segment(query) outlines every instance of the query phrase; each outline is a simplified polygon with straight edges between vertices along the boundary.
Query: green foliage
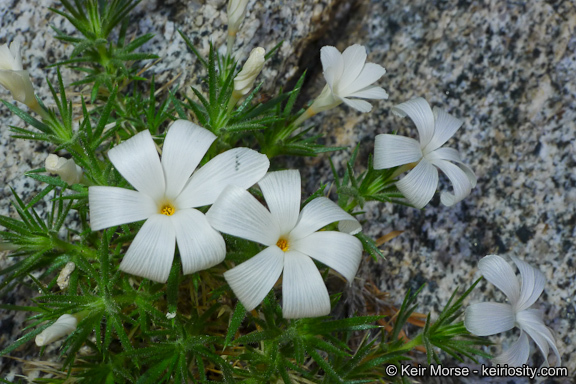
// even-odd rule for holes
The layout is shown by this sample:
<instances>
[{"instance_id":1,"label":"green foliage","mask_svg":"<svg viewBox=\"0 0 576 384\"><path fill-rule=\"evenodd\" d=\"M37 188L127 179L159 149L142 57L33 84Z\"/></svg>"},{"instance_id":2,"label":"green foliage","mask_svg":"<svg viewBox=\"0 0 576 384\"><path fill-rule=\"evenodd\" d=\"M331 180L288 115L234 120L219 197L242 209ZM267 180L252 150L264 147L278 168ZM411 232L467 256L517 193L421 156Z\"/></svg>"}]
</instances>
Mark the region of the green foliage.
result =
<instances>
[{"instance_id":1,"label":"green foliage","mask_svg":"<svg viewBox=\"0 0 576 384\"><path fill-rule=\"evenodd\" d=\"M454 301L458 292L458 288L454 291L443 310L439 315L436 321L431 322L430 315L427 317L425 326L422 333L422 339L427 351L428 365L434 360L436 364L440 364L440 358L432 346L436 346L459 361L463 361L462 355L476 362L475 355L490 358L491 356L474 347L488 344L485 340L479 337L470 335L464 326L463 322L459 320L463 314L462 305L463 301L472 291L475 287L482 279L480 278L458 298Z\"/></svg>"},{"instance_id":2,"label":"green foliage","mask_svg":"<svg viewBox=\"0 0 576 384\"><path fill-rule=\"evenodd\" d=\"M85 72L88 76L73 85L92 84L91 102L94 102L99 95L106 96L118 86L124 86L130 81L143 79L137 75L136 70L130 67L129 62L157 58L157 55L134 52L152 38L152 34L143 35L129 42L126 41L126 31L129 23L128 14L138 4L140 0L113 0L109 1L89 0L61 0L64 10L49 8L54 12L64 17L73 24L83 37L70 36L60 29L53 27L57 34L57 38L74 46L70 59L57 63L58 66L67 65L73 65L75 69ZM111 41L111 34L116 27L120 27L116 41Z\"/></svg>"},{"instance_id":3,"label":"green foliage","mask_svg":"<svg viewBox=\"0 0 576 384\"><path fill-rule=\"evenodd\" d=\"M329 147L319 143L323 139L323 135L310 135L311 128L300 130L294 123L293 108L301 89L306 74L303 74L292 91L280 93L261 103L254 103L263 85L259 84L238 104L230 103L234 85L234 78L241 69L236 61L228 56L221 57L211 43L208 60L202 57L189 38L180 32L186 43L207 72L206 87L208 91L206 95L195 87L191 88L197 100L185 97L186 101L182 103L175 101L180 106L179 118L187 118L184 109L190 110L200 125L219 135L218 147L215 152L241 145L251 147L256 140L261 152L271 158L282 155L303 156L315 156L322 153L344 149L343 147ZM266 60L273 55L281 45L277 44L266 56Z\"/></svg>"},{"instance_id":4,"label":"green foliage","mask_svg":"<svg viewBox=\"0 0 576 384\"><path fill-rule=\"evenodd\" d=\"M359 145L357 145L352 154L350 159L346 164L346 168L342 177L340 177L331 161L331 166L335 181L336 192L338 196L338 205L349 212L356 206L362 208L367 201L389 202L399 204L406 204L401 200L403 196L395 186L394 168L385 170L374 170L372 162L372 156L369 157L367 170L356 176L354 168L359 151Z\"/></svg>"}]
</instances>

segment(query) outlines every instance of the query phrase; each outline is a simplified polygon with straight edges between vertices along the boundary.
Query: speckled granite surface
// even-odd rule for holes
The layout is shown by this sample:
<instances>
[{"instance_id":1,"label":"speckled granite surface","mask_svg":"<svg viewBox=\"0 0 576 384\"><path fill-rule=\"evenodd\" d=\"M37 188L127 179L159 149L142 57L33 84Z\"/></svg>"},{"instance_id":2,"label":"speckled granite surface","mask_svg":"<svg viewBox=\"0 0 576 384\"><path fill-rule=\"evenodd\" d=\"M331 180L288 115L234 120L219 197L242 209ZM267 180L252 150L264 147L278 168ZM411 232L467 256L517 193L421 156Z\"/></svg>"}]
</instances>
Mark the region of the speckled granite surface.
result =
<instances>
[{"instance_id":1,"label":"speckled granite surface","mask_svg":"<svg viewBox=\"0 0 576 384\"><path fill-rule=\"evenodd\" d=\"M364 262L355 285L359 287L364 279L374 281L398 304L406 289L427 284L421 295L421 312L440 309L456 285L467 286L477 277L477 261L486 254L515 255L540 268L548 279L544 294L537 303L545 313L545 320L556 336L564 367L569 367L571 381L576 372L576 316L575 299L576 210L576 7L573 2L560 0L516 2L495 0L476 1L456 0L367 1L363 0L283 1L250 1L248 16L237 40L244 55L257 44L269 50L280 40L285 40L277 59L272 60L264 71L267 91L291 81L308 67L307 93L313 98L323 85L318 51L322 45L335 45L341 50L355 42L368 46L369 60L383 65L388 72L379 83L391 94L388 101L374 102L373 113L363 114L341 107L313 119L335 144L352 146L362 142L359 164L365 164L376 134L398 131L414 138L417 132L409 120L390 115L391 106L419 95L466 122L447 145L457 149L478 176L478 185L468 198L450 209L439 204L438 196L423 210L372 203L366 208L364 231L375 238L394 230L406 231L383 247L386 260ZM140 6L134 27L157 36L145 47L164 58L154 69L160 83L178 76L182 85L194 81L198 68L179 35L177 28L192 37L201 50L207 50L208 38L221 43L226 29L225 1L144 1ZM44 76L54 79L54 70L45 67L72 51L55 40L49 24L71 31L69 24L46 10L52 1L20 1L0 0L0 44L13 39L23 42L24 65L31 73L39 95L44 99L49 95ZM24 193L38 187L21 175L28 170L40 166L46 155L46 146L9 139L8 126L23 124L0 107L0 166L2 179L0 213L8 213L9 185ZM309 174L308 191L331 178L326 157L298 163ZM18 337L18 325L25 316L0 311L0 346ZM502 300L504 295L485 281L470 301ZM511 332L492 340L498 343L491 351L500 352L500 344L509 345L518 335ZM2 359L2 376L21 372L22 366ZM9 295L8 301L25 305L29 297ZM331 156L338 166L349 157L346 152ZM538 351L531 356L531 365L540 365L542 358ZM448 180L442 179L440 189L450 188ZM71 82L74 75L65 71L65 81ZM356 287L346 292L353 297ZM472 376L466 382L480 381Z\"/></svg>"}]
</instances>

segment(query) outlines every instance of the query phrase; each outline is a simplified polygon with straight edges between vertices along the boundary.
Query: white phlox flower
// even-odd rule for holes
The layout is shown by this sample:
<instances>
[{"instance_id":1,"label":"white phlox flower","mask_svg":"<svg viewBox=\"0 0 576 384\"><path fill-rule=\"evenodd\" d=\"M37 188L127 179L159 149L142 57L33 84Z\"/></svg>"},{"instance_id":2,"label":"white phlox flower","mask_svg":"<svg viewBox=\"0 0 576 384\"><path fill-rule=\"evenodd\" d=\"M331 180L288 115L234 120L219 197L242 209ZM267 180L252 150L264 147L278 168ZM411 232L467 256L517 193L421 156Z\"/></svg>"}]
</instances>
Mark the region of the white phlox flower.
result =
<instances>
[{"instance_id":1,"label":"white phlox flower","mask_svg":"<svg viewBox=\"0 0 576 384\"><path fill-rule=\"evenodd\" d=\"M63 157L60 157L54 154L49 154L45 161L45 168L47 172L58 175L64 181L70 185L78 183L81 181L83 175L83 171L81 167L75 164L74 159L67 159Z\"/></svg>"},{"instance_id":2,"label":"white phlox flower","mask_svg":"<svg viewBox=\"0 0 576 384\"><path fill-rule=\"evenodd\" d=\"M416 125L420 141L410 138L396 135L384 134L377 135L375 139L374 156L374 169L386 169L402 165L415 166L411 171L396 184L398 188L415 208L423 208L432 198L438 185L438 168L446 175L453 185L454 193L442 192L440 201L447 206L452 206L466 197L476 185L476 177L473 171L463 163L458 152L453 148L440 147L455 134L463 122L453 117L441 109L435 107L433 112L425 99L418 97L394 107L392 112L402 117L409 116Z\"/></svg>"},{"instance_id":3,"label":"white phlox flower","mask_svg":"<svg viewBox=\"0 0 576 384\"><path fill-rule=\"evenodd\" d=\"M159 282L166 282L170 271L177 243L181 259L184 275L208 268L221 262L225 257L226 249L222 236L210 226L204 214L195 208L212 204L227 185L234 185L241 189L248 188L264 176L269 166L268 157L248 148L236 148L218 155L198 170L194 171L217 136L208 131L186 120L178 120L170 127L165 139L161 162L150 132L145 130L110 150L108 155L112 163L120 173L136 190L130 190L116 187L94 186L89 188L90 222L93 231L123 224L146 220L127 251L120 265L122 271Z\"/></svg>"},{"instance_id":4,"label":"white phlox flower","mask_svg":"<svg viewBox=\"0 0 576 384\"><path fill-rule=\"evenodd\" d=\"M39 334L35 337L35 342L37 346L44 346L49 344L63 337L68 335L76 330L78 322L78 320L74 315L64 314L57 319L56 322L51 325L45 329Z\"/></svg>"},{"instance_id":5,"label":"white phlox flower","mask_svg":"<svg viewBox=\"0 0 576 384\"><path fill-rule=\"evenodd\" d=\"M313 114L333 108L342 103L356 109L361 112L369 112L373 106L368 102L360 99L387 99L389 94L382 88L372 84L387 72L382 66L374 63L366 63L367 56L366 47L356 44L347 48L341 54L336 47L326 46L321 48L321 59L324 77L327 83L320 95L314 101L310 109Z\"/></svg>"},{"instance_id":6,"label":"white phlox flower","mask_svg":"<svg viewBox=\"0 0 576 384\"><path fill-rule=\"evenodd\" d=\"M479 336L488 336L509 330L515 327L520 328L520 337L508 349L494 359L494 363L503 365L520 366L528 361L530 348L528 337L532 338L541 351L545 359L544 365L548 366L548 355L551 348L556 356L556 366L561 366L561 358L551 331L544 325L542 312L536 309L530 308L542 293L545 283L545 278L542 272L516 257L511 257L520 272L521 285L510 264L501 257L496 255L488 255L479 261L479 269L484 277L502 291L508 299L508 303L485 302L472 304L465 310L465 327L473 334Z\"/></svg>"},{"instance_id":7,"label":"white phlox flower","mask_svg":"<svg viewBox=\"0 0 576 384\"><path fill-rule=\"evenodd\" d=\"M299 172L294 169L269 173L258 183L269 209L260 204L250 193L238 187L230 186L220 196L207 213L208 221L219 231L263 244L268 247L245 262L224 273L224 277L247 310L252 310L263 300L283 272L282 289L283 317L288 318L316 317L330 314L330 304L329 295L323 280L312 259L319 261L338 272L350 282L356 274L362 256L362 246L360 241L349 233L357 233L362 228L356 220L330 200L324 197L315 198L300 211L301 180ZM318 230L337 220L348 233Z\"/></svg>"},{"instance_id":8,"label":"white phlox flower","mask_svg":"<svg viewBox=\"0 0 576 384\"><path fill-rule=\"evenodd\" d=\"M0 45L0 84L11 92L13 98L18 101L24 103L32 109L36 111L41 110L35 97L33 88L28 71L23 70L20 49L20 44L17 42L12 42L9 47L8 44Z\"/></svg>"}]
</instances>

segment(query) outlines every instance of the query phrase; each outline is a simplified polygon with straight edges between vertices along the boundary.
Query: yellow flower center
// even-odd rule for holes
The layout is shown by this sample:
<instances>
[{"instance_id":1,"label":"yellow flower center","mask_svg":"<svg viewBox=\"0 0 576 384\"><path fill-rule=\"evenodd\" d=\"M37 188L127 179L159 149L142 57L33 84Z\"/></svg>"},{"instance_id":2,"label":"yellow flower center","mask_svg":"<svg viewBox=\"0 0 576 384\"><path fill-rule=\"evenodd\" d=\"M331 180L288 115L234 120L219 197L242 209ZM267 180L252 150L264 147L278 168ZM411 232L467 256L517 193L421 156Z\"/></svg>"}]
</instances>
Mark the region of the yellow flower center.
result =
<instances>
[{"instance_id":1,"label":"yellow flower center","mask_svg":"<svg viewBox=\"0 0 576 384\"><path fill-rule=\"evenodd\" d=\"M175 213L176 209L175 208L172 204L168 203L165 204L160 207L160 213L164 215L171 216Z\"/></svg>"},{"instance_id":2,"label":"yellow flower center","mask_svg":"<svg viewBox=\"0 0 576 384\"><path fill-rule=\"evenodd\" d=\"M283 251L286 252L289 250L289 245L287 240L286 239L280 238L277 243L276 245Z\"/></svg>"}]
</instances>

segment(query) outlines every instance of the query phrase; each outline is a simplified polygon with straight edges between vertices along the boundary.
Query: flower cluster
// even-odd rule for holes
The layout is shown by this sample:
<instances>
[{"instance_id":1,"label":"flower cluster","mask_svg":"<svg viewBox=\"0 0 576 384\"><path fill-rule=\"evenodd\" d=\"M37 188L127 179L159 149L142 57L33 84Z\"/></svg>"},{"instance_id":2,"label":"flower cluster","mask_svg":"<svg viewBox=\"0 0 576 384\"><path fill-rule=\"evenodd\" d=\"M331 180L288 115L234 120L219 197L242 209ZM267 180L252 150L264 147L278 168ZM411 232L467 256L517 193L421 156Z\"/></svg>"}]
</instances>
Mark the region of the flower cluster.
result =
<instances>
[{"instance_id":1,"label":"flower cluster","mask_svg":"<svg viewBox=\"0 0 576 384\"><path fill-rule=\"evenodd\" d=\"M351 281L359 266L362 250L361 242L350 234L338 232L314 232L338 220L343 228L354 233L360 230L360 223L327 198L316 198L300 212L300 177L298 171L273 172L262 178L270 165L266 157L246 148L236 148L218 155L199 170L193 172L215 137L212 133L188 121L178 120L171 126L164 142L162 158L160 162L149 130L142 132L109 151L110 160L136 191L116 187L94 186L89 189L92 229L97 230L146 219L119 266L122 271L166 283L177 243L184 273L189 274L214 266L224 260L226 253L224 240L216 230L261 243L270 247L248 261L229 271L225 275L233 290L248 309L256 307L270 290L284 269L283 311L286 318L320 316L330 313L330 303L328 293L311 257L333 268ZM258 181L271 211L261 206L246 189ZM213 204L206 217L195 208Z\"/></svg>"},{"instance_id":2,"label":"flower cluster","mask_svg":"<svg viewBox=\"0 0 576 384\"><path fill-rule=\"evenodd\" d=\"M329 45L321 48L320 59L326 84L319 95L298 112L292 111L304 80L303 75L295 88L256 105L255 83L267 60L265 48L255 47L241 69L232 50L247 9L248 0L229 0L227 9L228 29L226 56L211 44L208 61L182 36L207 70L207 98L200 87L182 103L174 93L159 104L153 86L148 99L123 94L124 89L143 74L130 67L134 61L154 56L133 52L152 37L142 36L126 44L123 28L116 43L104 44L115 26L128 25L127 12L138 2L63 2L65 11L54 11L68 19L86 37L67 36L57 29L58 38L74 45L74 58L63 63L82 63L86 77L75 84L92 85L90 104L83 98L79 125L72 124L76 110L66 96L60 71L57 109L49 110L36 99L28 72L23 69L19 43L0 45L0 83L13 97L41 115L39 120L8 104L32 129L11 127L21 137L47 141L67 156L48 155L43 168L30 174L49 185L28 205L16 196L15 205L22 221L1 216L0 250L13 250L28 258L0 275L31 276L34 270L61 271L45 289L58 285L62 292L39 299L39 323L52 321L35 339L39 347L70 334L69 343L75 354L85 341L99 355L91 360L107 362L106 381L115 381L109 368L118 366L125 382L137 377L122 366L134 357L136 369L149 369L146 380L185 381L190 378L213 379L204 372L196 375L188 367L220 366L225 381L234 376L230 367L270 366L265 374L248 379L269 382L291 381L292 372L309 374L293 363L306 361L305 350L318 368L311 378L323 371L338 382L369 381L359 374L365 361L398 365L419 342L429 350L429 340L452 355L471 356L475 341L456 318L464 297L448 304L433 326L429 315L422 332L410 341L399 333L415 308L410 294L392 319L394 331L382 337L392 348L362 342L355 357L345 351L349 336L355 331L373 328L374 316L343 320L293 321L283 320L325 316L331 312L331 299L321 271L335 274L352 285L364 252L382 256L377 242L361 232L362 226L355 217L366 201L396 201L403 197L413 206L421 210L433 199L442 172L452 184L453 191L440 193L440 202L452 207L471 193L478 179L454 148L444 147L464 122L417 96L390 109L395 116L409 117L417 128L418 139L382 133L375 137L373 163L358 177L351 159L341 179L334 166L336 204L321 189L303 203L300 172L270 161L277 155L315 155L332 150L300 127L306 119L343 104L361 113L373 110L369 100L386 100L389 94L376 83L386 72L384 66L369 62L366 47L355 43L342 51ZM552 332L544 323L543 314L532 307L544 289L545 277L539 270L512 256L520 274L520 284L511 266L499 256L489 254L478 263L481 274L505 294L509 303L475 303L466 308L464 326L473 335L485 336L520 328L519 338L493 362L516 366L527 362L530 353L529 338L537 344L548 366L549 351L554 352L556 366L562 362ZM264 306L261 317L253 311L248 337L237 338L235 348L254 341L263 342L260 350L222 356L213 351L226 350L241 326L245 310L252 311L281 283L282 305ZM213 296L196 306L199 316L188 316L177 297L183 280ZM55 196L48 220L29 209L56 188L68 188L76 194ZM70 209L77 209L82 228L64 241L59 236ZM230 313L230 326L225 338L207 334L222 326L201 328L200 322L224 319ZM184 276L205 270L227 261L214 271L180 280L174 258L179 258ZM126 353L107 356L115 333ZM118 268L110 269L110 248L123 255ZM117 270L162 284L126 279ZM135 346L159 339L158 358L153 348ZM232 290L240 304L233 310L229 296ZM233 356L249 359L247 363L231 363ZM342 361L343 370L332 367L330 361ZM60 179L36 174L44 171L57 175ZM164 295L169 298L156 307L155 300ZM65 140L53 140L61 132L66 132ZM150 127L140 121L143 115L152 123ZM87 342L93 326L97 337ZM375 379L384 377L379 369Z\"/></svg>"}]
</instances>

